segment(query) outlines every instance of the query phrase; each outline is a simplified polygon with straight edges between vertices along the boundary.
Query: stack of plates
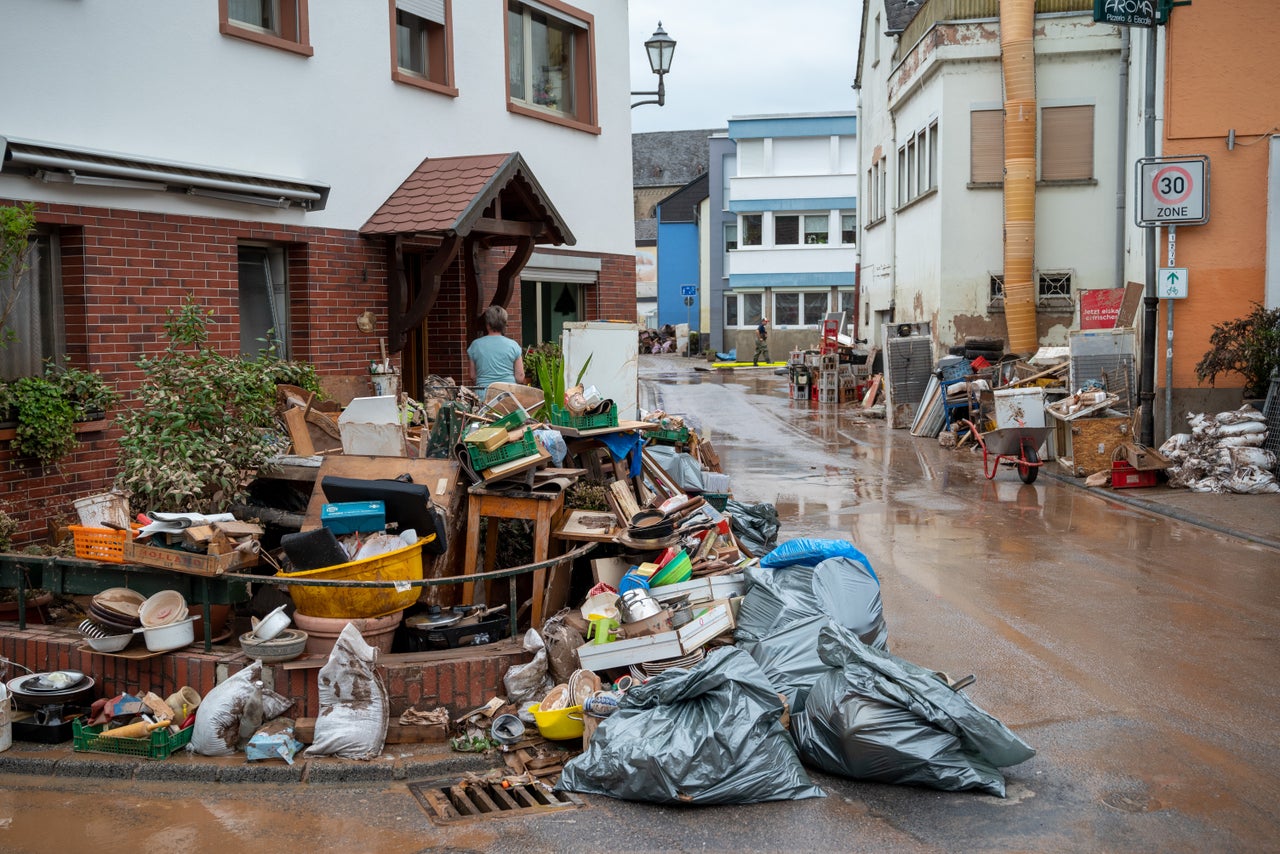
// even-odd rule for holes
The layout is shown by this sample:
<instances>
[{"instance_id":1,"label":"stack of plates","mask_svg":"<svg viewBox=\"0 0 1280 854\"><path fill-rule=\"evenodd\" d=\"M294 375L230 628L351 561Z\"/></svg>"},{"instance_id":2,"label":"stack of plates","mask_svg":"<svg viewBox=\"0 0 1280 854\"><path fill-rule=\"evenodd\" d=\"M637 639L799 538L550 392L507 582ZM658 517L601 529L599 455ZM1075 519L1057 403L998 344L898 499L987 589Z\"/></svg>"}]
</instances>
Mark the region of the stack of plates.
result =
<instances>
[{"instance_id":1,"label":"stack of plates","mask_svg":"<svg viewBox=\"0 0 1280 854\"><path fill-rule=\"evenodd\" d=\"M145 598L140 593L126 588L110 588L94 596L91 601L88 610L89 621L101 628L106 635L130 633L141 625L139 617L139 609Z\"/></svg>"},{"instance_id":2,"label":"stack of plates","mask_svg":"<svg viewBox=\"0 0 1280 854\"><path fill-rule=\"evenodd\" d=\"M630 666L630 671L633 678L643 682L669 669L678 668L690 669L704 658L705 652L701 647L692 653L682 657L652 661Z\"/></svg>"}]
</instances>

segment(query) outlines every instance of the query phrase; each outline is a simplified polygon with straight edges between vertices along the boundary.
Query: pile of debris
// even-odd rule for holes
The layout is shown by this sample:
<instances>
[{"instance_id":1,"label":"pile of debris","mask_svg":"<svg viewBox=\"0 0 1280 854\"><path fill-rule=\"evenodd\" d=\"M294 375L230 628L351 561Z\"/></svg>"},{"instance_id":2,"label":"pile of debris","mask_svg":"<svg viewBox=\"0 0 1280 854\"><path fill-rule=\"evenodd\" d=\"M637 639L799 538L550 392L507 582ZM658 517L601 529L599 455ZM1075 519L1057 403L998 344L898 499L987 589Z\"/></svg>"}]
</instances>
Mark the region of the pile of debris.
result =
<instances>
[{"instance_id":1,"label":"pile of debris","mask_svg":"<svg viewBox=\"0 0 1280 854\"><path fill-rule=\"evenodd\" d=\"M1199 413L1188 413L1187 419L1192 432L1172 435L1160 448L1160 452L1173 463L1168 470L1169 485L1189 489L1195 492L1253 494L1278 493L1280 488L1274 473L1277 465L1277 455L1264 447L1269 435L1264 415L1249 404L1237 410L1221 412L1212 417Z\"/></svg>"}]
</instances>

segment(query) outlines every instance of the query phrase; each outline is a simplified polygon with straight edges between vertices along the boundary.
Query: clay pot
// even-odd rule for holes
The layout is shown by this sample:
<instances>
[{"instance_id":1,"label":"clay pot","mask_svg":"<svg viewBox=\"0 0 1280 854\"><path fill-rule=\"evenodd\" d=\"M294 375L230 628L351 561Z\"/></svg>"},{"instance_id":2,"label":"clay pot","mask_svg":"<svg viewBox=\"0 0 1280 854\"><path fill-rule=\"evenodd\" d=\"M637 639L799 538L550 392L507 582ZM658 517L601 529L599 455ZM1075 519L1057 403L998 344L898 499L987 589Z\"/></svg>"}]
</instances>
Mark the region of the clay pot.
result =
<instances>
[{"instance_id":1,"label":"clay pot","mask_svg":"<svg viewBox=\"0 0 1280 854\"><path fill-rule=\"evenodd\" d=\"M43 625L48 623L47 607L53 603L53 594L46 592L35 596L28 596L26 603L26 619L29 624ZM10 621L17 622L19 617L18 603L13 601L0 602L0 621Z\"/></svg>"},{"instance_id":2,"label":"clay pot","mask_svg":"<svg viewBox=\"0 0 1280 854\"><path fill-rule=\"evenodd\" d=\"M313 617L295 611L293 618L294 626L307 633L306 653L329 655L339 636L347 623L353 623L367 642L384 654L390 652L395 631L403 618L403 610L384 617L350 619Z\"/></svg>"}]
</instances>

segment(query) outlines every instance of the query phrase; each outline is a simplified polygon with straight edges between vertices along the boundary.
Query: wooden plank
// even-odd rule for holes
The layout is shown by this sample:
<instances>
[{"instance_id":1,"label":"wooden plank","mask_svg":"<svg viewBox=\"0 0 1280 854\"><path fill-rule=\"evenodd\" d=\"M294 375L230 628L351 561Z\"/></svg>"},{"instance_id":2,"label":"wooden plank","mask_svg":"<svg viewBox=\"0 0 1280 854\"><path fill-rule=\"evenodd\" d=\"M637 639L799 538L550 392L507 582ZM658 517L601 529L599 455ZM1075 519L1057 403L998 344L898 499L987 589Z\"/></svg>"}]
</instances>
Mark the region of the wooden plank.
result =
<instances>
[{"instance_id":1,"label":"wooden plank","mask_svg":"<svg viewBox=\"0 0 1280 854\"><path fill-rule=\"evenodd\" d=\"M291 407L284 412L284 420L295 454L299 456L313 456L316 452L307 422L306 410L295 407Z\"/></svg>"},{"instance_id":2,"label":"wooden plank","mask_svg":"<svg viewBox=\"0 0 1280 854\"><path fill-rule=\"evenodd\" d=\"M640 508L626 481L614 481L609 488L616 500L623 520L627 522L637 514Z\"/></svg>"},{"instance_id":3,"label":"wooden plank","mask_svg":"<svg viewBox=\"0 0 1280 854\"><path fill-rule=\"evenodd\" d=\"M324 458L315 477L315 484L304 518L303 531L320 528L320 517L322 505L326 503L320 485L321 480L327 476L374 480L385 479L394 479L402 474L408 474L416 484L437 485L440 479L446 479L449 485L448 494L456 488L459 472L459 464L453 459L418 459L391 457L378 457L359 455L340 455ZM445 508L450 509L451 499L438 502Z\"/></svg>"}]
</instances>

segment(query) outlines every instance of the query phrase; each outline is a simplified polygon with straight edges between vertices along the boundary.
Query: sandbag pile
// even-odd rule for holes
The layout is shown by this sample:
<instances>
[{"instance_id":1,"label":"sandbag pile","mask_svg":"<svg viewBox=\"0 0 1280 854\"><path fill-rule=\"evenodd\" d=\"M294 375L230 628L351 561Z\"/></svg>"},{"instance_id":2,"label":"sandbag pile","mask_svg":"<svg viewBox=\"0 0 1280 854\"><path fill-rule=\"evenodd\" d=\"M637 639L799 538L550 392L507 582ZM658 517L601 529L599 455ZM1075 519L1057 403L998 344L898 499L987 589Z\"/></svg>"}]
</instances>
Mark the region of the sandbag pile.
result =
<instances>
[{"instance_id":1,"label":"sandbag pile","mask_svg":"<svg viewBox=\"0 0 1280 854\"><path fill-rule=\"evenodd\" d=\"M1264 415L1252 406L1246 405L1237 410L1222 412L1214 416L1190 413L1187 420L1192 432L1173 435L1158 450L1174 463L1167 471L1169 486L1205 493L1263 494L1280 492L1275 473L1276 455L1262 447L1267 440L1267 428Z\"/></svg>"}]
</instances>

